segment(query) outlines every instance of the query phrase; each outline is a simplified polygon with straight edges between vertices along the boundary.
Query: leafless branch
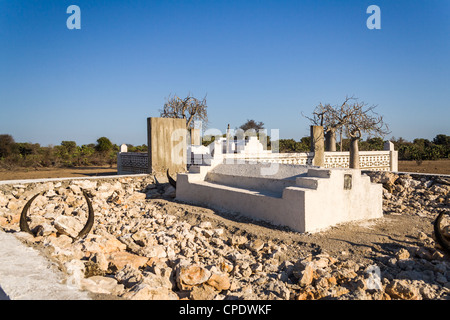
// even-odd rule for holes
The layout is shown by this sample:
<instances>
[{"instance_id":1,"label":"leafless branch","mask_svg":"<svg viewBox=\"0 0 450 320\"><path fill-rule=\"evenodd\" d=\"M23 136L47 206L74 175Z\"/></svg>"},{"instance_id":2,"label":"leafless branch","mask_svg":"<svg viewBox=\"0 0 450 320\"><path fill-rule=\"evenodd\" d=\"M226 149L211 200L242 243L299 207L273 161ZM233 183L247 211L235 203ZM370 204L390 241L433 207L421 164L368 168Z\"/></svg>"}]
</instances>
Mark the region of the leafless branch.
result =
<instances>
[{"instance_id":1,"label":"leafless branch","mask_svg":"<svg viewBox=\"0 0 450 320\"><path fill-rule=\"evenodd\" d=\"M325 133L329 131L335 131L342 128L348 137L355 139L359 139L363 133L382 137L390 133L388 126L383 120L383 117L379 115L374 111L377 106L369 106L363 102L358 102L358 99L352 96L350 97L347 96L342 104L333 107L329 104L323 105L321 103L313 110L313 118L306 116L305 117L310 120L313 125L323 125Z\"/></svg>"},{"instance_id":2,"label":"leafless branch","mask_svg":"<svg viewBox=\"0 0 450 320\"><path fill-rule=\"evenodd\" d=\"M182 99L177 96L169 97L164 105L162 110L160 110L160 117L171 118L185 119L187 128L193 128L194 124L194 120L198 120L203 122L204 126L206 126L208 122L206 95L201 101L189 94L186 98Z\"/></svg>"}]
</instances>

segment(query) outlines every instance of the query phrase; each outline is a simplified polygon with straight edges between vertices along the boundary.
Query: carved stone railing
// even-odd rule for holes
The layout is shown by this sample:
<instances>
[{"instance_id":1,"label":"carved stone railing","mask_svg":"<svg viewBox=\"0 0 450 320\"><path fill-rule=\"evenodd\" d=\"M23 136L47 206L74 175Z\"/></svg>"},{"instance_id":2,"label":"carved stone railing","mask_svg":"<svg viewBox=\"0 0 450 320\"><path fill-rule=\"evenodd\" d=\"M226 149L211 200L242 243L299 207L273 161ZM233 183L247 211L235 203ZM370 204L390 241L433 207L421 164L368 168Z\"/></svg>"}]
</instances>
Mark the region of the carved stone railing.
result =
<instances>
[{"instance_id":1,"label":"carved stone railing","mask_svg":"<svg viewBox=\"0 0 450 320\"><path fill-rule=\"evenodd\" d=\"M289 153L255 154L224 154L224 163L237 163L245 161L257 163L277 163L286 164L311 165L315 153ZM390 151L360 151L360 168L366 170L391 171L391 155ZM349 168L349 152L325 152L325 168Z\"/></svg>"},{"instance_id":2,"label":"carved stone railing","mask_svg":"<svg viewBox=\"0 0 450 320\"><path fill-rule=\"evenodd\" d=\"M300 153L274 153L269 150L263 150L260 148L249 148L237 153L224 153L223 141L216 141L209 150L202 154L199 150L189 148L187 164L210 164L212 159L228 164L249 162L247 163L273 163L303 165L312 165L314 156L314 152ZM386 142L384 151L360 151L359 155L360 169L365 170L390 171L398 171L398 152L393 149L392 143ZM124 147L118 155L118 174L143 173L148 173L148 153L135 153L127 152ZM349 163L350 153L348 152L324 152L324 168L349 168ZM215 153L212 158L211 153Z\"/></svg>"},{"instance_id":3,"label":"carved stone railing","mask_svg":"<svg viewBox=\"0 0 450 320\"><path fill-rule=\"evenodd\" d=\"M117 158L117 168L118 174L133 174L148 173L148 153L128 152L119 152Z\"/></svg>"},{"instance_id":4,"label":"carved stone railing","mask_svg":"<svg viewBox=\"0 0 450 320\"><path fill-rule=\"evenodd\" d=\"M312 153L264 153L258 154L244 153L239 154L223 154L224 159L224 163L229 163L229 164L242 162L267 163L295 164L298 165L311 165L314 154Z\"/></svg>"},{"instance_id":5,"label":"carved stone railing","mask_svg":"<svg viewBox=\"0 0 450 320\"><path fill-rule=\"evenodd\" d=\"M366 170L391 171L391 155L390 151L360 151L359 156L360 168ZM349 168L349 152L325 152L325 168Z\"/></svg>"}]
</instances>

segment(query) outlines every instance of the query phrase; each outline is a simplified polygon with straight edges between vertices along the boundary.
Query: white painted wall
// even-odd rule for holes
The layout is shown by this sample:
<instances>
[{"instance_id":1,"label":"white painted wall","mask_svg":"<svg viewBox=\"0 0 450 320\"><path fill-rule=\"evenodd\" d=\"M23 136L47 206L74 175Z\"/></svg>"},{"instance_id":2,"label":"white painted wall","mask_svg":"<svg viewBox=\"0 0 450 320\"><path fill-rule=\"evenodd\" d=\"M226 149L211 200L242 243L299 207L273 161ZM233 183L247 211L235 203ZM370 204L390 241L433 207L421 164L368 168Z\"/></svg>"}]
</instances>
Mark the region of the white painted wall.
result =
<instances>
[{"instance_id":1,"label":"white painted wall","mask_svg":"<svg viewBox=\"0 0 450 320\"><path fill-rule=\"evenodd\" d=\"M277 190L269 188L262 181L275 184L275 178L247 177L231 176L225 177L213 176L212 182L207 179L209 167L200 167L199 173L178 174L176 196L178 200L240 213L249 217L270 222L276 225L287 226L298 232L315 232L343 222L378 218L382 218L382 186L371 183L369 177L361 174L359 170L351 169L309 169L307 176L296 177L295 185L284 187L284 181L278 181ZM352 190L344 190L344 174L352 174Z\"/></svg>"}]
</instances>

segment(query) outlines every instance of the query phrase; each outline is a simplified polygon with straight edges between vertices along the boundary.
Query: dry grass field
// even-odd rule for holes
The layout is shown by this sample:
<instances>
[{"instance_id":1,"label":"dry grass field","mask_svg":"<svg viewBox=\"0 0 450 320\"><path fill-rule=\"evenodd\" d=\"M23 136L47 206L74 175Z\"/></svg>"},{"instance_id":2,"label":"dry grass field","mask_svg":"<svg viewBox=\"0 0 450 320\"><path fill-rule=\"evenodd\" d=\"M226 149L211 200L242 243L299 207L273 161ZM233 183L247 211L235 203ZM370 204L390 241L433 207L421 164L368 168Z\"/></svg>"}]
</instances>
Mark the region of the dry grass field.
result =
<instances>
[{"instance_id":1,"label":"dry grass field","mask_svg":"<svg viewBox=\"0 0 450 320\"><path fill-rule=\"evenodd\" d=\"M435 161L428 160L424 160L420 165L415 162L417 161L399 161L398 167L400 172L409 172L422 173L441 174L445 174L450 175L450 159L442 159L440 160L433 160Z\"/></svg>"},{"instance_id":2,"label":"dry grass field","mask_svg":"<svg viewBox=\"0 0 450 320\"><path fill-rule=\"evenodd\" d=\"M38 170L31 168L19 168L11 170L0 169L0 180L13 180L30 179L53 178L78 177L87 177L98 176L113 175L117 174L117 167L75 167L73 168L43 168Z\"/></svg>"}]
</instances>

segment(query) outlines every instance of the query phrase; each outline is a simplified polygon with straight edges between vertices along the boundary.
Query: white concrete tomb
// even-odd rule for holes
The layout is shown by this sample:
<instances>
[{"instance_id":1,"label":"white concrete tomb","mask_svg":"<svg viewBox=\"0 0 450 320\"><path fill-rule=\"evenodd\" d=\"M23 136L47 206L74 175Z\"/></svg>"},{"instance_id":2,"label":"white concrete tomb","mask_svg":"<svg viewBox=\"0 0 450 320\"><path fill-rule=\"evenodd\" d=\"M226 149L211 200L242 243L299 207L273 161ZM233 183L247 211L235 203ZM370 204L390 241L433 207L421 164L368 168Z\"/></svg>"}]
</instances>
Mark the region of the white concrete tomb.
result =
<instances>
[{"instance_id":1,"label":"white concrete tomb","mask_svg":"<svg viewBox=\"0 0 450 320\"><path fill-rule=\"evenodd\" d=\"M280 164L275 174L271 175L261 175L261 171L268 164L220 164L215 166L191 166L189 173L179 173L177 179L176 198L181 201L240 213L249 217L269 222L275 225L286 226L297 232L312 232L319 231L340 223L361 220L373 219L382 217L382 185L371 183L369 175L361 175L361 170L351 169L326 169L309 166Z\"/></svg>"}]
</instances>

